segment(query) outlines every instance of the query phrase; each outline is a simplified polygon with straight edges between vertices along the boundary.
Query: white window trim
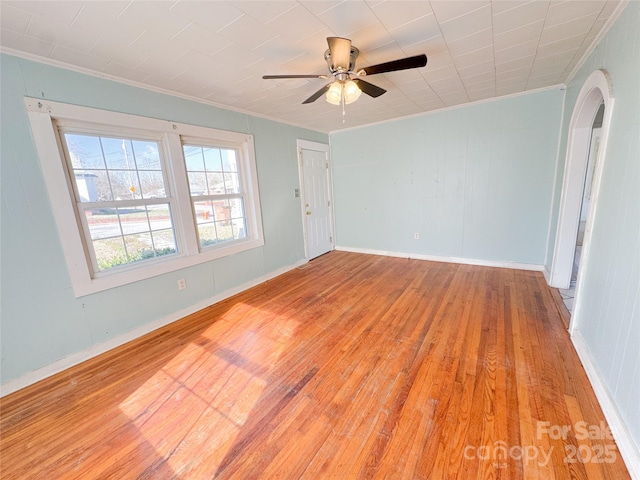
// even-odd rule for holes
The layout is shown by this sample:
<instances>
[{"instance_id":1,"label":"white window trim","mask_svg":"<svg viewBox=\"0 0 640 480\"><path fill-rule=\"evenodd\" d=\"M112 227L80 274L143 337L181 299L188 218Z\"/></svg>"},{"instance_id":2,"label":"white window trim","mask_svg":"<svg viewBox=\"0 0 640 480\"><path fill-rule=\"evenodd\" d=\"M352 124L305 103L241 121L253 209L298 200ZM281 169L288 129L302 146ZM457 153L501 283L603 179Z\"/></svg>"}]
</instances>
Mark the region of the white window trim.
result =
<instances>
[{"instance_id":1,"label":"white window trim","mask_svg":"<svg viewBox=\"0 0 640 480\"><path fill-rule=\"evenodd\" d=\"M25 103L54 215L75 296L79 297L171 272L264 245L253 135L246 134L96 109L25 97ZM64 120L105 127L112 131L120 130L128 134L138 131L161 136L165 150L168 186L174 199L174 226L179 253L129 267L119 268L104 275L94 275L75 206L70 180L65 169L65 160L55 122ZM197 239L196 230L183 154L182 143L184 138L222 146L232 145L241 149L239 161L245 174L243 186L248 194L245 206L248 234L247 238L214 248L200 249Z\"/></svg>"}]
</instances>

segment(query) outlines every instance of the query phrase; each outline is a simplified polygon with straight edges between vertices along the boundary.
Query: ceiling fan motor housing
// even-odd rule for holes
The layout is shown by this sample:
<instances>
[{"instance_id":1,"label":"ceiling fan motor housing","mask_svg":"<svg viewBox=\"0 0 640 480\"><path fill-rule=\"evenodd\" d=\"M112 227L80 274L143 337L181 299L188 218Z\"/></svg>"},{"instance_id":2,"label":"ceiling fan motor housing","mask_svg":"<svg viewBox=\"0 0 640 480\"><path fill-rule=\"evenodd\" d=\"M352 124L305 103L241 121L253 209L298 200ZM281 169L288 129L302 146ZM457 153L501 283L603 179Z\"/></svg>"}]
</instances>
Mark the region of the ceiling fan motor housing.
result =
<instances>
[{"instance_id":1,"label":"ceiling fan motor housing","mask_svg":"<svg viewBox=\"0 0 640 480\"><path fill-rule=\"evenodd\" d=\"M351 45L348 69L345 70L342 66L334 66L332 59L331 52L328 48L324 53L324 57L327 63L330 72L334 75L342 73L350 73L354 72L356 60L359 54L359 49Z\"/></svg>"}]
</instances>

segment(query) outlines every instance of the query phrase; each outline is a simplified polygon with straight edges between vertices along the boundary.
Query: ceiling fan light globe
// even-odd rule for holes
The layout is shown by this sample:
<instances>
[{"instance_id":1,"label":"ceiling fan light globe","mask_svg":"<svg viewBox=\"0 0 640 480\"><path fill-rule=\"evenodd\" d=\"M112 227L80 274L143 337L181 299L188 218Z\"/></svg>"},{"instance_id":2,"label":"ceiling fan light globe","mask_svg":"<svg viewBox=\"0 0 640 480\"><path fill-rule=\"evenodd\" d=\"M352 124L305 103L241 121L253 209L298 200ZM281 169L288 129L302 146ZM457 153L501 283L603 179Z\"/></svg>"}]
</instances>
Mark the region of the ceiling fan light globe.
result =
<instances>
[{"instance_id":1,"label":"ceiling fan light globe","mask_svg":"<svg viewBox=\"0 0 640 480\"><path fill-rule=\"evenodd\" d=\"M338 81L336 81L331 84L326 94L326 101L331 104L336 105L340 105L342 97L342 84Z\"/></svg>"},{"instance_id":2,"label":"ceiling fan light globe","mask_svg":"<svg viewBox=\"0 0 640 480\"><path fill-rule=\"evenodd\" d=\"M345 104L349 104L355 102L360 96L362 92L356 83L349 79L344 85Z\"/></svg>"}]
</instances>

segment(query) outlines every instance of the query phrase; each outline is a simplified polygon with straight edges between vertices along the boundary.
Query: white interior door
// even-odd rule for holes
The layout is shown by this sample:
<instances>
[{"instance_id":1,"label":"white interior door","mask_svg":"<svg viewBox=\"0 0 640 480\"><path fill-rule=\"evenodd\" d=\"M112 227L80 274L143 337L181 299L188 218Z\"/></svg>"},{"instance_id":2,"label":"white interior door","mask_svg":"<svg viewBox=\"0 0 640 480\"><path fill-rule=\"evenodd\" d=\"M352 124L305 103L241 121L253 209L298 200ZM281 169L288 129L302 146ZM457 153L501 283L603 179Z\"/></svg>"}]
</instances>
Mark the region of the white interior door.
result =
<instances>
[{"instance_id":1,"label":"white interior door","mask_svg":"<svg viewBox=\"0 0 640 480\"><path fill-rule=\"evenodd\" d=\"M301 166L300 171L302 191L301 199L303 209L306 251L308 260L333 250L332 215L330 188L329 150L327 145L299 141L299 149Z\"/></svg>"}]
</instances>

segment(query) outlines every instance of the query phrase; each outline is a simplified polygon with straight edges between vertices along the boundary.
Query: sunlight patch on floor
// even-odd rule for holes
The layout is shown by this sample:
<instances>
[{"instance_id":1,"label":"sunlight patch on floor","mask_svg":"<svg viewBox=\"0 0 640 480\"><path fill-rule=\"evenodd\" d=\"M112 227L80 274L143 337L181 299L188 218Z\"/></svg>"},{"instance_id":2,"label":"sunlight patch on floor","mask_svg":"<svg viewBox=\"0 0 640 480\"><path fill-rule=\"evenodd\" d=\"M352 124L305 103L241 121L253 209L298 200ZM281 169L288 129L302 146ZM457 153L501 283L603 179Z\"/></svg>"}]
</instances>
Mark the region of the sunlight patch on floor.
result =
<instances>
[{"instance_id":1,"label":"sunlight patch on floor","mask_svg":"<svg viewBox=\"0 0 640 480\"><path fill-rule=\"evenodd\" d=\"M269 375L295 331L298 322L271 314L245 304L237 304L228 313L236 317L239 313L258 319L254 329L240 330L222 318L200 334L198 339L188 344L165 365L119 405L120 409L131 421L145 439L177 474L188 472L192 475L210 475L212 467L217 468L234 445L241 430L251 415L260 413L253 410L265 390ZM218 328L226 328L224 345L209 342L210 335L220 337ZM207 465L207 471L199 471L199 465ZM201 453L197 456L193 455L194 450Z\"/></svg>"}]
</instances>

